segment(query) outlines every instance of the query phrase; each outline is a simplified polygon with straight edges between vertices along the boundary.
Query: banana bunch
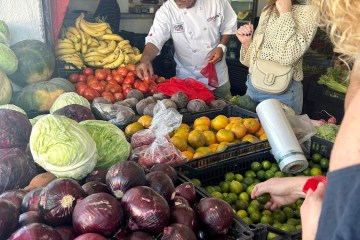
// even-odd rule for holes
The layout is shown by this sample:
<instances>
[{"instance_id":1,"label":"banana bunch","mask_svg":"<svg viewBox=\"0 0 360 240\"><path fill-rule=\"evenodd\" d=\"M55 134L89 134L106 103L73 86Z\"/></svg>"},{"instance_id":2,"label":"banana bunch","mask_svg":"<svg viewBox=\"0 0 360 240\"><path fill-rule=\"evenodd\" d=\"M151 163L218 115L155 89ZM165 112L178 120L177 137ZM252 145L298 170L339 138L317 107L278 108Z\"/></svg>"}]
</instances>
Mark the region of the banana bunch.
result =
<instances>
[{"instance_id":1,"label":"banana bunch","mask_svg":"<svg viewBox=\"0 0 360 240\"><path fill-rule=\"evenodd\" d=\"M79 68L84 68L85 64L93 67L114 68L131 63L135 64L139 62L142 56L139 49L131 46L130 41L125 39L119 35L112 33L111 29L108 23L104 22L93 23L89 22L84 19L84 15L83 13L75 20L75 26L68 27L66 30L64 39L59 39L55 48L55 52L58 59L73 64Z\"/></svg>"}]
</instances>

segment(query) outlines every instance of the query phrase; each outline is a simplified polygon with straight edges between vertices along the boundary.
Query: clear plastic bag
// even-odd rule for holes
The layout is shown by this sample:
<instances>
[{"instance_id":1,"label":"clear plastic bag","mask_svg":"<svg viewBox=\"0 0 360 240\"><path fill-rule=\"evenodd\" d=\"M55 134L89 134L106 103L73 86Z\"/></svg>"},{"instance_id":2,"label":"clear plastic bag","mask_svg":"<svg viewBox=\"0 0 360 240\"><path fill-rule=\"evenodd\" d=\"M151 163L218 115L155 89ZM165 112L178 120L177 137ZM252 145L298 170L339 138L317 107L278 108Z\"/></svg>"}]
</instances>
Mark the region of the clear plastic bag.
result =
<instances>
[{"instance_id":1,"label":"clear plastic bag","mask_svg":"<svg viewBox=\"0 0 360 240\"><path fill-rule=\"evenodd\" d=\"M159 163L163 163L172 165L180 163L186 161L182 156L180 151L176 148L174 146L170 141L168 134L177 128L181 124L182 120L182 115L178 113L178 111L172 108L166 109L166 106L160 101L158 101L154 108L154 116L152 120L152 124L148 130L139 131L132 136L131 143L132 146L135 147L134 152L138 152L135 150L143 145L151 144L146 148L142 149L138 154L138 163L143 166L147 168L151 168L155 164Z\"/></svg>"}]
</instances>

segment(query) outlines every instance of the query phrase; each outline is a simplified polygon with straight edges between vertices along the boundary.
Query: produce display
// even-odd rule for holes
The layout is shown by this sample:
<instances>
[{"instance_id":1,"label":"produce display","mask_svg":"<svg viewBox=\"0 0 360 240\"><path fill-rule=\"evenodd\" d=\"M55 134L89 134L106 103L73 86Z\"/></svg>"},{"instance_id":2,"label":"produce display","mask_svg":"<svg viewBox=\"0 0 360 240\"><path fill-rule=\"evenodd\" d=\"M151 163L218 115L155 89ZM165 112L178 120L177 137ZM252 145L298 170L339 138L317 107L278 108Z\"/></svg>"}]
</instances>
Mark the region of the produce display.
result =
<instances>
[{"instance_id":1,"label":"produce display","mask_svg":"<svg viewBox=\"0 0 360 240\"><path fill-rule=\"evenodd\" d=\"M130 63L135 64L140 61L142 55L139 49L130 45L130 41L122 38L120 35L112 33L110 25L105 22L92 23L85 20L83 13L75 20L75 26L67 27L64 39L59 39L56 48L55 52L58 60L62 60L73 65L78 68L84 68L86 64L87 66L107 68L113 69Z\"/></svg>"},{"instance_id":2,"label":"produce display","mask_svg":"<svg viewBox=\"0 0 360 240\"><path fill-rule=\"evenodd\" d=\"M342 93L346 93L349 83L348 70L346 67L342 67L338 66L339 67L329 68L327 69L326 74L322 75L317 82L318 84L323 85L324 85L335 91Z\"/></svg>"}]
</instances>

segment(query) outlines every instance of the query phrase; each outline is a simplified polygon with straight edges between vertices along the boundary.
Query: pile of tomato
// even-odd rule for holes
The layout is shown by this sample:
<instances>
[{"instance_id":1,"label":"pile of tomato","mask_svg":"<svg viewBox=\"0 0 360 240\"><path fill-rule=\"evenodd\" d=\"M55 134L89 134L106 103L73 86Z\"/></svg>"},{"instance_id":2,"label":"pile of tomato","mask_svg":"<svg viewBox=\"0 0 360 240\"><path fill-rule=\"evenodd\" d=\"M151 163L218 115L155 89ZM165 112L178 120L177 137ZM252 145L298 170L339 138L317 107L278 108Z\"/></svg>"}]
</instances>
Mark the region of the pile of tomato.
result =
<instances>
[{"instance_id":1,"label":"pile of tomato","mask_svg":"<svg viewBox=\"0 0 360 240\"><path fill-rule=\"evenodd\" d=\"M102 96L113 103L125 99L129 90L136 89L145 94L154 94L157 90L156 85L167 80L163 77L158 77L156 74L149 78L142 80L137 77L136 72L136 66L133 64L129 64L125 66L121 66L116 69L98 69L86 68L80 73L73 73L69 75L69 80L74 83L78 94L84 97L91 102L94 98Z\"/></svg>"}]
</instances>

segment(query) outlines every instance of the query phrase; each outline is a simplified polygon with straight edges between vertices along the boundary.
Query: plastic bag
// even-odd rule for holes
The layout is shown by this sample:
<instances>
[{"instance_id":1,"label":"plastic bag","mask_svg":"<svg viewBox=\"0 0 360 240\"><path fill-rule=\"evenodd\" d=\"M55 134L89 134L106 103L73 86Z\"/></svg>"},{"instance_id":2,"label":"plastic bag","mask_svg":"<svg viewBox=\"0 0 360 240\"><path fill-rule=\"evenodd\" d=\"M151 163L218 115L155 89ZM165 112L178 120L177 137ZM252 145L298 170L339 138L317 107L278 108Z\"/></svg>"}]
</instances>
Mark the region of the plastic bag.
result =
<instances>
[{"instance_id":1,"label":"plastic bag","mask_svg":"<svg viewBox=\"0 0 360 240\"><path fill-rule=\"evenodd\" d=\"M108 103L95 103L93 104L92 105L92 109L95 114L97 117L108 121L114 124L120 128L124 128L129 124L133 122L134 122L135 116L135 112L129 107L121 105Z\"/></svg>"},{"instance_id":2,"label":"plastic bag","mask_svg":"<svg viewBox=\"0 0 360 240\"><path fill-rule=\"evenodd\" d=\"M151 168L155 164L159 163L163 163L172 165L180 163L186 160L182 157L181 153L170 141L168 134L177 128L181 124L182 120L182 115L172 108L166 109L166 106L160 101L158 101L154 108L154 116L150 128L146 130L140 131L134 134L131 139L131 145L135 147L134 151L138 156L138 163L143 166L147 168ZM147 145L149 146L144 148L139 152L135 149L142 148L143 145Z\"/></svg>"},{"instance_id":3,"label":"plastic bag","mask_svg":"<svg viewBox=\"0 0 360 240\"><path fill-rule=\"evenodd\" d=\"M208 63L200 72L204 77L208 78L208 85L212 87L217 88L219 87L217 74L216 71L215 65L211 63Z\"/></svg>"}]
</instances>

